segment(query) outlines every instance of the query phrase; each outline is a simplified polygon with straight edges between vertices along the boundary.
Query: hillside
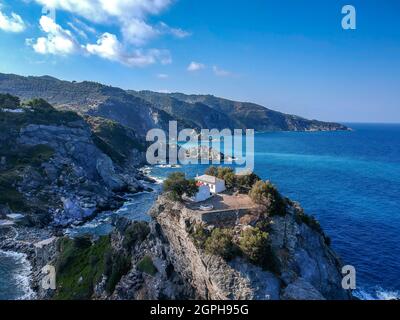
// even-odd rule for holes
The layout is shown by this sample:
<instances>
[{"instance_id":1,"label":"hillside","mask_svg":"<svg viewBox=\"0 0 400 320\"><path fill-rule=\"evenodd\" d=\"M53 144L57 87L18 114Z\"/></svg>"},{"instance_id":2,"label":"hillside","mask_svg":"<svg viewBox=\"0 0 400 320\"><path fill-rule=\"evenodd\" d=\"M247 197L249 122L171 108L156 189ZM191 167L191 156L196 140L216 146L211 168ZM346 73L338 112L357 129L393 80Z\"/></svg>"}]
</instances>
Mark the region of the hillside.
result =
<instances>
[{"instance_id":1,"label":"hillside","mask_svg":"<svg viewBox=\"0 0 400 320\"><path fill-rule=\"evenodd\" d=\"M286 114L269 109L253 103L232 101L227 99L220 98L210 95L187 95L179 93L164 94L147 91L138 92L128 91L138 97L140 97L173 116L183 116L200 125L206 123L205 127L229 128L254 129L257 131L324 131L347 130L344 125L314 120L308 120L299 116ZM219 127L215 122L221 124Z\"/></svg>"},{"instance_id":2,"label":"hillside","mask_svg":"<svg viewBox=\"0 0 400 320\"><path fill-rule=\"evenodd\" d=\"M135 179L139 177L136 167L142 164L144 147L130 128L126 128L115 122L103 118L83 117L72 111L59 111L43 100L39 99L22 104L17 97L0 94L0 220L10 213L22 214L27 224L45 226L49 224L62 225L84 220L104 210L119 207L122 203L118 197L118 193L142 191L144 187Z\"/></svg>"},{"instance_id":3,"label":"hillside","mask_svg":"<svg viewBox=\"0 0 400 320\"><path fill-rule=\"evenodd\" d=\"M207 95L186 95L178 93L166 94L147 91L125 91L121 89L92 82L74 82L62 81L49 76L37 77L26 77L0 73L0 93L7 93L17 96L24 101L34 98L43 98L57 108L71 110L83 114L111 119L135 130L137 134L144 136L149 129L156 128L166 129L169 120L178 120L180 127L218 129L229 128L254 129L258 131L313 131L348 130L345 126L338 124L305 119L294 115L289 115L268 109L262 106L251 103L238 102Z\"/></svg>"}]
</instances>

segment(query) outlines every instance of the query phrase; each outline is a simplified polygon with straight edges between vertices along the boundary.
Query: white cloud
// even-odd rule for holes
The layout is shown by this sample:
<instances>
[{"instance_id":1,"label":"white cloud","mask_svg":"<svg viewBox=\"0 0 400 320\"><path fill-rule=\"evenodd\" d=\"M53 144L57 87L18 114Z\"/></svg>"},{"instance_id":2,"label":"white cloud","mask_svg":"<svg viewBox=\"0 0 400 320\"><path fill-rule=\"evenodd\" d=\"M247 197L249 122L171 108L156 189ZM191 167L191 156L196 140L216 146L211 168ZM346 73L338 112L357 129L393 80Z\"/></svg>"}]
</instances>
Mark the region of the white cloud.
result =
<instances>
[{"instance_id":1,"label":"white cloud","mask_svg":"<svg viewBox=\"0 0 400 320\"><path fill-rule=\"evenodd\" d=\"M67 23L67 30L57 24L48 16L43 16L40 20L41 29L47 34L36 39L28 39L27 43L37 52L43 54L57 54L64 55L76 53L95 55L111 61L116 61L129 66L144 66L156 63L167 64L173 63L169 50L151 49L142 49L151 39L168 34L178 38L185 38L191 34L179 28L173 28L162 22L148 23L149 16L159 14L170 6L176 0L50 0L34 0L35 2L44 6L51 12L52 9L69 12L76 16ZM96 29L99 24L104 28L108 26L118 27L120 33L110 32L98 33ZM93 40L94 35L98 41ZM81 40L80 44L77 39Z\"/></svg>"},{"instance_id":2,"label":"white cloud","mask_svg":"<svg viewBox=\"0 0 400 320\"><path fill-rule=\"evenodd\" d=\"M71 32L62 28L62 27L53 21L50 17L46 16L42 16L40 19L40 28L48 35L45 37L40 37L35 40L31 39L27 39L27 44L31 46L37 53L42 54L65 55L77 52L81 49L79 44L74 38Z\"/></svg>"},{"instance_id":3,"label":"white cloud","mask_svg":"<svg viewBox=\"0 0 400 320\"><path fill-rule=\"evenodd\" d=\"M192 61L194 62L191 62L187 68L187 71L192 72L198 71L204 69L205 69L206 66L204 64L196 62Z\"/></svg>"},{"instance_id":4,"label":"white cloud","mask_svg":"<svg viewBox=\"0 0 400 320\"><path fill-rule=\"evenodd\" d=\"M157 78L161 79L165 79L169 78L169 75L165 74L157 74Z\"/></svg>"},{"instance_id":5,"label":"white cloud","mask_svg":"<svg viewBox=\"0 0 400 320\"><path fill-rule=\"evenodd\" d=\"M96 55L108 60L119 62L131 67L141 67L153 64L159 62L163 64L167 64L171 62L171 58L169 52L165 50L151 49L146 51L139 49L132 50L131 52L127 52L124 47L118 39L116 35L108 33L104 33L98 40L96 44L90 44L86 45L87 52L93 55Z\"/></svg>"},{"instance_id":6,"label":"white cloud","mask_svg":"<svg viewBox=\"0 0 400 320\"><path fill-rule=\"evenodd\" d=\"M214 66L213 67L213 71L215 75L221 77L226 77L234 75L229 71L224 70L219 68L220 67Z\"/></svg>"},{"instance_id":7,"label":"white cloud","mask_svg":"<svg viewBox=\"0 0 400 320\"><path fill-rule=\"evenodd\" d=\"M183 38L189 35L189 33L179 28L172 28L164 23L160 23L159 25L153 26L146 22L147 17L151 15L157 15L170 6L174 0L78 0L34 0L37 2L50 8L62 10L70 12L80 16L91 22L106 24L114 24L118 25L125 41L138 46L142 45L157 36L164 34L171 34L178 38Z\"/></svg>"},{"instance_id":8,"label":"white cloud","mask_svg":"<svg viewBox=\"0 0 400 320\"><path fill-rule=\"evenodd\" d=\"M185 38L190 36L191 34L191 33L179 28L173 28L167 25L166 23L162 22L161 21L159 29L161 33L168 34L170 34L177 38Z\"/></svg>"},{"instance_id":9,"label":"white cloud","mask_svg":"<svg viewBox=\"0 0 400 320\"><path fill-rule=\"evenodd\" d=\"M0 9L0 29L5 31L7 32L11 32L18 33L24 31L26 27L25 23L21 17L17 14L13 12L12 11L11 16L9 16L5 15L1 10L1 6Z\"/></svg>"},{"instance_id":10,"label":"white cloud","mask_svg":"<svg viewBox=\"0 0 400 320\"><path fill-rule=\"evenodd\" d=\"M122 33L126 41L135 45L142 45L146 43L150 39L154 38L160 34L158 30L148 24L144 21L139 19L131 19L128 23L124 23L122 29Z\"/></svg>"}]
</instances>

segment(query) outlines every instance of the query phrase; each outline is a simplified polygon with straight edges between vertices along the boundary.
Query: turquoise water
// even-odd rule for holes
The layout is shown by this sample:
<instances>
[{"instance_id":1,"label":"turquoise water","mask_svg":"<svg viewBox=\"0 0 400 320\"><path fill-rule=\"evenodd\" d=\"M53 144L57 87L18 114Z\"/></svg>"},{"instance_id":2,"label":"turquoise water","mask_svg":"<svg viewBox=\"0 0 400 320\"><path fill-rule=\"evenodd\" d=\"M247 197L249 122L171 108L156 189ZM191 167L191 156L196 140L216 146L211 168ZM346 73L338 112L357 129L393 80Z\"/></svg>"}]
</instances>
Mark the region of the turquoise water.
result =
<instances>
[{"instance_id":1,"label":"turquoise water","mask_svg":"<svg viewBox=\"0 0 400 320\"><path fill-rule=\"evenodd\" d=\"M358 296L367 299L400 298L400 125L350 124L354 131L350 132L285 132L256 134L255 143L255 172L264 179L271 179L283 194L301 203L307 213L316 216L332 240L332 245L346 263L355 266L357 273ZM182 169L192 176L206 169L200 166L189 166ZM166 175L166 169L156 168L153 173L161 177Z\"/></svg>"},{"instance_id":2,"label":"turquoise water","mask_svg":"<svg viewBox=\"0 0 400 320\"><path fill-rule=\"evenodd\" d=\"M357 270L357 295L364 299L381 299L400 298L400 125L349 124L355 130L351 132L312 132L306 133L294 132L264 133L256 134L255 143L255 172L264 179L271 179L284 195L300 202L307 212L317 217L332 240L332 246L346 264L352 264ZM156 192L138 194L133 196L118 213L133 220L150 220L146 213L157 196L161 185L152 185ZM83 226L69 230L71 235L84 233L105 234L111 230L111 215L103 215ZM184 171L190 176L203 173L207 166L190 165L178 169L152 168L152 176L162 179L175 170ZM7 268L0 269L0 287L12 288L1 282L1 272L11 274ZM0 267L5 260L0 256ZM19 294L13 292L8 292L14 297ZM7 262L11 265L9 256Z\"/></svg>"}]
</instances>

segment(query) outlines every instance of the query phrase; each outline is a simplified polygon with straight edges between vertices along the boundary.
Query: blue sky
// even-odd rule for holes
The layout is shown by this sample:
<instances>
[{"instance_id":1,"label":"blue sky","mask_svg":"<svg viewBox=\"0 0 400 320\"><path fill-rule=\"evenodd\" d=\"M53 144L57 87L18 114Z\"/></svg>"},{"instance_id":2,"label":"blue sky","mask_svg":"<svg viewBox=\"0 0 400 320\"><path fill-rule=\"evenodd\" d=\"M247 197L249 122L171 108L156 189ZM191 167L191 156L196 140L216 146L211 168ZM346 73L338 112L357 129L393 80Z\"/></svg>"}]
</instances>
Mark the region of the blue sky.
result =
<instances>
[{"instance_id":1,"label":"blue sky","mask_svg":"<svg viewBox=\"0 0 400 320\"><path fill-rule=\"evenodd\" d=\"M400 2L367 0L359 1L328 0L324 1L301 0L123 0L108 1L100 0L0 0L0 72L27 75L49 75L68 80L91 80L128 89L212 94L238 100L255 102L277 110L323 120L351 122L400 122ZM341 8L349 3L357 9L357 30L343 30ZM56 8L56 16L42 14L43 5Z\"/></svg>"}]
</instances>

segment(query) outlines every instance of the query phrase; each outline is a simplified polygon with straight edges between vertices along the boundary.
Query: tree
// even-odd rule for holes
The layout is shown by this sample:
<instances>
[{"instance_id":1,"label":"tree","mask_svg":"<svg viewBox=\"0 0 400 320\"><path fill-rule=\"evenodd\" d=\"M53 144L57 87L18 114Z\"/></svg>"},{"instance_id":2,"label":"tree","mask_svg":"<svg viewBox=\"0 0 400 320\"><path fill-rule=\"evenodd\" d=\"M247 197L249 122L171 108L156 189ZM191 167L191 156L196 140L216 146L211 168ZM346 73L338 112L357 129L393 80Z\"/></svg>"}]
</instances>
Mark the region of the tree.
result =
<instances>
[{"instance_id":1,"label":"tree","mask_svg":"<svg viewBox=\"0 0 400 320\"><path fill-rule=\"evenodd\" d=\"M43 99L38 99L36 98L24 103L28 106L35 110L35 111L48 112L56 111L56 109L45 100Z\"/></svg>"},{"instance_id":2,"label":"tree","mask_svg":"<svg viewBox=\"0 0 400 320\"><path fill-rule=\"evenodd\" d=\"M233 242L233 231L230 229L225 229L216 228L212 232L210 237L206 240L205 245L205 249L207 253L220 256L224 259L229 260L233 259L238 253L237 248Z\"/></svg>"},{"instance_id":3,"label":"tree","mask_svg":"<svg viewBox=\"0 0 400 320\"><path fill-rule=\"evenodd\" d=\"M247 228L241 232L241 235L239 239L239 247L242 253L250 262L263 268L263 269L271 271L275 273L279 273L279 264L272 250L269 239L269 234L263 231L258 228Z\"/></svg>"},{"instance_id":4,"label":"tree","mask_svg":"<svg viewBox=\"0 0 400 320\"><path fill-rule=\"evenodd\" d=\"M238 188L241 189L246 189L248 190L252 188L257 181L260 181L260 179L256 174L252 173L248 174L236 175L236 183Z\"/></svg>"},{"instance_id":5,"label":"tree","mask_svg":"<svg viewBox=\"0 0 400 320\"><path fill-rule=\"evenodd\" d=\"M234 170L232 168L226 167L219 167L218 170L217 177L220 179L224 179L225 181L225 177L228 175L234 174Z\"/></svg>"},{"instance_id":6,"label":"tree","mask_svg":"<svg viewBox=\"0 0 400 320\"><path fill-rule=\"evenodd\" d=\"M232 172L228 172L230 173L225 174L224 178L226 186L228 189L232 189L235 188L236 184L236 175Z\"/></svg>"},{"instance_id":7,"label":"tree","mask_svg":"<svg viewBox=\"0 0 400 320\"><path fill-rule=\"evenodd\" d=\"M175 172L170 175L164 182L163 186L163 190L167 193L171 200L176 201L182 201L182 197L186 194L189 198L193 196L198 192L198 186L194 180L187 180L184 173L180 172Z\"/></svg>"},{"instance_id":8,"label":"tree","mask_svg":"<svg viewBox=\"0 0 400 320\"><path fill-rule=\"evenodd\" d=\"M241 234L239 242L239 246L244 255L252 262L256 264L260 264L263 260L266 251L264 250L269 246L268 237L269 237L268 233L262 231L258 228L246 228Z\"/></svg>"},{"instance_id":9,"label":"tree","mask_svg":"<svg viewBox=\"0 0 400 320\"><path fill-rule=\"evenodd\" d=\"M250 198L252 199L254 203L261 205L265 208L268 214L273 215L286 215L286 203L276 188L271 182L267 181L266 182L262 181L257 181L254 185L249 193Z\"/></svg>"},{"instance_id":10,"label":"tree","mask_svg":"<svg viewBox=\"0 0 400 320\"><path fill-rule=\"evenodd\" d=\"M206 175L208 175L216 177L218 176L218 168L214 166L212 166L208 168L205 172Z\"/></svg>"},{"instance_id":11,"label":"tree","mask_svg":"<svg viewBox=\"0 0 400 320\"><path fill-rule=\"evenodd\" d=\"M15 109L19 107L20 105L20 99L17 97L13 96L9 94L0 94L0 107L8 109Z\"/></svg>"}]
</instances>

